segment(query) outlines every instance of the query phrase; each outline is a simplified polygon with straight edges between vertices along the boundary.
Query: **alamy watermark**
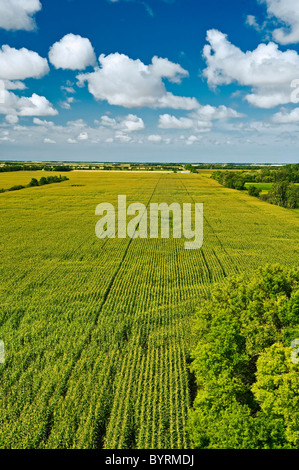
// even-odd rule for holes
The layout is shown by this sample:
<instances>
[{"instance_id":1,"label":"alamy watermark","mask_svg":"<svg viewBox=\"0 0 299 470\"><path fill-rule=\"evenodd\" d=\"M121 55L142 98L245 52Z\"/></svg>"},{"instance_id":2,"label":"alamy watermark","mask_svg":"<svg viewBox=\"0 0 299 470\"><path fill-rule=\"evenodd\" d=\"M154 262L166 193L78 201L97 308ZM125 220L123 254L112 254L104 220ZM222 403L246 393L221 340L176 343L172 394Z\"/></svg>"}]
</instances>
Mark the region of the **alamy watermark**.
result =
<instances>
[{"instance_id":1,"label":"alamy watermark","mask_svg":"<svg viewBox=\"0 0 299 470\"><path fill-rule=\"evenodd\" d=\"M5 350L4 343L1 339L0 341L0 364L5 362Z\"/></svg>"},{"instance_id":2,"label":"alamy watermark","mask_svg":"<svg viewBox=\"0 0 299 470\"><path fill-rule=\"evenodd\" d=\"M291 354L291 359L292 363L297 364L299 363L299 339L296 339L292 341L291 346L292 348L296 348Z\"/></svg>"},{"instance_id":3,"label":"alamy watermark","mask_svg":"<svg viewBox=\"0 0 299 470\"><path fill-rule=\"evenodd\" d=\"M118 195L118 208L116 210L111 203L102 203L97 206L95 212L96 215L102 216L100 220L96 223L95 231L97 238L116 238L116 227L117 229L117 238L149 238L154 239L159 238L159 233L162 238L170 238L170 232L172 228L172 238L184 238L193 241L187 241L183 244L185 249L198 249L202 247L203 241L203 203L194 203L194 219L192 225L192 203L187 203L181 204L175 202L169 205L166 203L149 203L149 215L148 209L144 204L136 202L131 204L127 207L126 195ZM135 216L128 221L127 216ZM118 221L116 225L116 213Z\"/></svg>"}]
</instances>

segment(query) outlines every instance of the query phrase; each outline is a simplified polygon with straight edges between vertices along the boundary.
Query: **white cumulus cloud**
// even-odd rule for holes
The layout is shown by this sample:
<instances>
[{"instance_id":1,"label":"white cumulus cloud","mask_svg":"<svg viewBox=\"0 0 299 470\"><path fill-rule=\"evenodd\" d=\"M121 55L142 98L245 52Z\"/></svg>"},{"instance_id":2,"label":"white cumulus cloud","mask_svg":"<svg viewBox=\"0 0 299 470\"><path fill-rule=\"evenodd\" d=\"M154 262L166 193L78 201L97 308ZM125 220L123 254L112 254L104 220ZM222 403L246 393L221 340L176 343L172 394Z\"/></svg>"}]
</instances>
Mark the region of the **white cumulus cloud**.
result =
<instances>
[{"instance_id":1,"label":"white cumulus cloud","mask_svg":"<svg viewBox=\"0 0 299 470\"><path fill-rule=\"evenodd\" d=\"M192 119L183 117L179 118L176 117L172 115L166 114L164 114L159 116L159 122L158 126L159 128L168 129L189 129L193 127L194 127L194 122Z\"/></svg>"},{"instance_id":2,"label":"white cumulus cloud","mask_svg":"<svg viewBox=\"0 0 299 470\"><path fill-rule=\"evenodd\" d=\"M191 117L204 121L220 120L227 119L241 118L243 115L235 110L231 108L221 105L217 107L209 105L203 105L191 113L190 114Z\"/></svg>"},{"instance_id":3,"label":"white cumulus cloud","mask_svg":"<svg viewBox=\"0 0 299 470\"><path fill-rule=\"evenodd\" d=\"M130 132L137 131L141 130L145 128L144 122L141 118L137 116L132 114L128 114L128 115L122 118L116 118L118 119L111 118L105 115L101 117L101 125L115 129L118 129L125 132Z\"/></svg>"},{"instance_id":4,"label":"white cumulus cloud","mask_svg":"<svg viewBox=\"0 0 299 470\"><path fill-rule=\"evenodd\" d=\"M5 119L9 124L14 125L18 123L19 121L19 119L17 115L13 115L9 114L5 116Z\"/></svg>"},{"instance_id":5,"label":"white cumulus cloud","mask_svg":"<svg viewBox=\"0 0 299 470\"><path fill-rule=\"evenodd\" d=\"M44 96L40 96L34 93L31 97L17 97L14 93L4 90L4 102L0 104L0 114L10 115L29 116L53 116L58 114L57 110L53 106Z\"/></svg>"},{"instance_id":6,"label":"white cumulus cloud","mask_svg":"<svg viewBox=\"0 0 299 470\"><path fill-rule=\"evenodd\" d=\"M130 143L132 139L132 138L123 132L121 131L117 131L115 134L115 138L118 142L123 143Z\"/></svg>"},{"instance_id":7,"label":"white cumulus cloud","mask_svg":"<svg viewBox=\"0 0 299 470\"><path fill-rule=\"evenodd\" d=\"M2 80L3 84L3 88L4 88L7 90L22 90L26 89L26 85L22 82L17 80L18 81Z\"/></svg>"},{"instance_id":8,"label":"white cumulus cloud","mask_svg":"<svg viewBox=\"0 0 299 470\"><path fill-rule=\"evenodd\" d=\"M207 79L210 86L214 86L235 83L252 88L252 92L246 95L246 100L251 104L257 107L264 108L271 108L279 105L288 103L292 101L291 90L290 85L293 79L299 78L299 55L295 50L280 51L277 44L270 42L267 44L259 44L255 50L244 53L243 51L229 42L226 35L217 30L209 30L207 33L207 40L209 44L205 45L203 53L207 63L207 67L204 71L204 75Z\"/></svg>"},{"instance_id":9,"label":"white cumulus cloud","mask_svg":"<svg viewBox=\"0 0 299 470\"><path fill-rule=\"evenodd\" d=\"M245 22L247 25L252 27L258 31L261 29L261 28L257 22L256 17L253 15L247 15L246 22Z\"/></svg>"},{"instance_id":10,"label":"white cumulus cloud","mask_svg":"<svg viewBox=\"0 0 299 470\"><path fill-rule=\"evenodd\" d=\"M46 126L46 127L50 126L54 126L54 122L53 121L49 121L38 119L40 118L35 117L34 119L33 117L33 122L35 125L42 126Z\"/></svg>"},{"instance_id":11,"label":"white cumulus cloud","mask_svg":"<svg viewBox=\"0 0 299 470\"><path fill-rule=\"evenodd\" d=\"M47 59L43 58L37 53L24 48L18 50L7 45L3 45L0 51L0 79L7 80L23 80L29 78L41 78L49 72L49 68Z\"/></svg>"},{"instance_id":12,"label":"white cumulus cloud","mask_svg":"<svg viewBox=\"0 0 299 470\"><path fill-rule=\"evenodd\" d=\"M167 78L178 82L185 73L178 64L173 64L166 59L164 60L154 57L151 65L146 65L138 59L134 60L123 54L115 53L107 56L103 54L99 57L100 67L91 73L81 74L77 77L79 86L82 86L87 80L89 92L94 96L96 100L106 100L109 104L122 106L128 108L145 106L155 108L167 107L177 109L185 109L189 110L194 109L199 105L195 98L176 96L171 93L166 91L162 78Z\"/></svg>"},{"instance_id":13,"label":"white cumulus cloud","mask_svg":"<svg viewBox=\"0 0 299 470\"><path fill-rule=\"evenodd\" d=\"M151 142L156 143L160 143L162 141L162 137L160 135L154 134L152 134L148 136L148 140Z\"/></svg>"},{"instance_id":14,"label":"white cumulus cloud","mask_svg":"<svg viewBox=\"0 0 299 470\"><path fill-rule=\"evenodd\" d=\"M164 114L159 116L159 122L158 127L165 129L192 129L197 130L201 132L205 132L210 130L212 126L212 121L219 120L223 120L233 118L241 118L243 115L234 110L223 105L216 107L209 105L203 105L205 106L200 106L195 110L189 113L187 117L182 117L178 118L175 116L168 114Z\"/></svg>"},{"instance_id":15,"label":"white cumulus cloud","mask_svg":"<svg viewBox=\"0 0 299 470\"><path fill-rule=\"evenodd\" d=\"M284 26L274 29L273 36L274 40L281 44L291 44L299 42L299 5L297 0L260 0L261 2L266 4L267 8L268 14L274 17L281 22Z\"/></svg>"},{"instance_id":16,"label":"white cumulus cloud","mask_svg":"<svg viewBox=\"0 0 299 470\"><path fill-rule=\"evenodd\" d=\"M194 143L199 141L200 139L200 138L194 135L189 136L186 140L186 145L193 145Z\"/></svg>"},{"instance_id":17,"label":"white cumulus cloud","mask_svg":"<svg viewBox=\"0 0 299 470\"><path fill-rule=\"evenodd\" d=\"M0 0L0 28L7 30L24 30L29 31L35 29L36 25L33 17L37 12L41 10L42 6L40 0Z\"/></svg>"},{"instance_id":18,"label":"white cumulus cloud","mask_svg":"<svg viewBox=\"0 0 299 470\"><path fill-rule=\"evenodd\" d=\"M87 132L82 132L78 135L77 139L80 141L83 141L88 140L89 136Z\"/></svg>"},{"instance_id":19,"label":"white cumulus cloud","mask_svg":"<svg viewBox=\"0 0 299 470\"><path fill-rule=\"evenodd\" d=\"M283 110L279 112L274 114L273 119L274 122L283 124L298 123L299 121L299 109L298 107L288 112L287 110Z\"/></svg>"},{"instance_id":20,"label":"white cumulus cloud","mask_svg":"<svg viewBox=\"0 0 299 470\"><path fill-rule=\"evenodd\" d=\"M152 63L149 67L149 69L154 76L159 77L163 77L168 79L174 83L181 83L182 78L189 76L189 72L185 70L178 64L174 63L170 61L166 58L160 58L155 55L152 59Z\"/></svg>"},{"instance_id":21,"label":"white cumulus cloud","mask_svg":"<svg viewBox=\"0 0 299 470\"><path fill-rule=\"evenodd\" d=\"M49 52L49 61L58 69L82 70L91 65L95 65L96 61L96 57L92 46L89 39L71 33L66 35L59 41L53 44Z\"/></svg>"}]
</instances>

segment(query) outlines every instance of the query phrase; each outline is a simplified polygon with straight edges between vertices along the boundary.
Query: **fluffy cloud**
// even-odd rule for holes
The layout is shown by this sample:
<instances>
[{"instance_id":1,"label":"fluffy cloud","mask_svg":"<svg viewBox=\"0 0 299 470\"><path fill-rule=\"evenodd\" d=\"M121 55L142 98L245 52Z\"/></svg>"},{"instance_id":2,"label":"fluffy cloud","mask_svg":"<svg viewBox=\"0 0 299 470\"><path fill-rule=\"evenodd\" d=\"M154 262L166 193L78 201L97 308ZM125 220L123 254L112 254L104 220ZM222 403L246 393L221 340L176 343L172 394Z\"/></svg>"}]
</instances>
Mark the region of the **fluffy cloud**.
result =
<instances>
[{"instance_id":1,"label":"fluffy cloud","mask_svg":"<svg viewBox=\"0 0 299 470\"><path fill-rule=\"evenodd\" d=\"M50 121L42 120L38 118L34 117L36 118L33 118L33 123L40 126L54 126L54 122Z\"/></svg>"},{"instance_id":2,"label":"fluffy cloud","mask_svg":"<svg viewBox=\"0 0 299 470\"><path fill-rule=\"evenodd\" d=\"M27 78L40 78L49 72L49 68L47 60L39 56L39 54L24 48L18 50L7 45L3 45L0 51L0 79L7 80L23 80Z\"/></svg>"},{"instance_id":3,"label":"fluffy cloud","mask_svg":"<svg viewBox=\"0 0 299 470\"><path fill-rule=\"evenodd\" d=\"M3 142L11 142L11 143L15 142L15 139L11 138L10 136L10 132L8 131L2 131L1 135L0 136L0 141Z\"/></svg>"},{"instance_id":4,"label":"fluffy cloud","mask_svg":"<svg viewBox=\"0 0 299 470\"><path fill-rule=\"evenodd\" d=\"M283 110L275 114L274 113L273 120L274 122L283 124L298 123L299 121L299 108L297 107L289 112L285 110Z\"/></svg>"},{"instance_id":5,"label":"fluffy cloud","mask_svg":"<svg viewBox=\"0 0 299 470\"><path fill-rule=\"evenodd\" d=\"M266 4L267 8L268 14L275 17L282 22L285 26L275 29L272 34L274 39L281 44L291 44L299 42L299 9L298 2L293 0L260 0L261 2Z\"/></svg>"},{"instance_id":6,"label":"fluffy cloud","mask_svg":"<svg viewBox=\"0 0 299 470\"><path fill-rule=\"evenodd\" d=\"M88 125L86 123L83 119L78 119L74 121L68 121L67 124L68 127L76 129L84 128Z\"/></svg>"},{"instance_id":7,"label":"fluffy cloud","mask_svg":"<svg viewBox=\"0 0 299 470\"><path fill-rule=\"evenodd\" d=\"M136 143L141 142L142 138L138 140L134 140L129 133L124 131L99 125L99 121L95 121L95 126L90 126L82 119L67 122L65 125L56 125L54 122L35 117L32 120L33 125L18 125L17 119L17 115L11 115L8 122L7 115L3 124L0 124L0 136L3 135L3 141L6 143L16 141L25 145L35 143L57 143L58 145L73 144L82 146L88 144L88 145L113 142L123 144L130 143ZM7 129L10 124L9 131ZM1 131L2 127L5 130Z\"/></svg>"},{"instance_id":8,"label":"fluffy cloud","mask_svg":"<svg viewBox=\"0 0 299 470\"><path fill-rule=\"evenodd\" d=\"M26 85L22 82L21 81L17 81L3 80L3 88L7 90L22 90L26 89Z\"/></svg>"},{"instance_id":9,"label":"fluffy cloud","mask_svg":"<svg viewBox=\"0 0 299 470\"><path fill-rule=\"evenodd\" d=\"M63 109L67 109L67 110L71 109L71 103L72 105L75 101L75 98L73 97L67 97L65 101L61 102L60 105Z\"/></svg>"},{"instance_id":10,"label":"fluffy cloud","mask_svg":"<svg viewBox=\"0 0 299 470\"><path fill-rule=\"evenodd\" d=\"M189 113L187 117L182 117L178 118L174 116L168 114L164 114L159 116L159 122L158 127L165 129L192 129L197 130L203 132L209 131L212 126L212 121L217 120L221 120L233 118L239 118L243 116L243 115L232 109L222 105L218 107L214 107L209 105L204 105L206 106L201 106L193 112Z\"/></svg>"},{"instance_id":11,"label":"fluffy cloud","mask_svg":"<svg viewBox=\"0 0 299 470\"><path fill-rule=\"evenodd\" d=\"M98 100L106 100L109 104L122 106L127 108L149 106L147 107L158 108L167 107L177 109L185 109L189 110L194 109L199 105L195 98L176 96L171 93L167 92L164 84L162 80L163 77L176 82L180 81L181 77L187 73L177 64L173 64L167 59L161 59L154 57L151 65L146 65L138 59L134 60L123 54L115 53L107 56L102 54L99 59L101 67L91 73L83 74L78 75L78 85L82 86L87 80L89 92Z\"/></svg>"},{"instance_id":12,"label":"fluffy cloud","mask_svg":"<svg viewBox=\"0 0 299 470\"><path fill-rule=\"evenodd\" d=\"M49 61L57 68L75 70L82 70L91 65L95 65L96 61L94 50L89 40L89 39L81 37L80 35L75 35L70 33L66 35L59 41L53 44L49 52Z\"/></svg>"},{"instance_id":13,"label":"fluffy cloud","mask_svg":"<svg viewBox=\"0 0 299 470\"><path fill-rule=\"evenodd\" d=\"M41 10L42 6L40 0L2 0L0 3L0 28L7 30L25 30L29 31L35 29L35 22L33 17L37 12Z\"/></svg>"},{"instance_id":14,"label":"fluffy cloud","mask_svg":"<svg viewBox=\"0 0 299 470\"><path fill-rule=\"evenodd\" d=\"M155 143L160 143L162 141L162 137L160 135L154 134L152 134L148 136L148 141Z\"/></svg>"},{"instance_id":15,"label":"fluffy cloud","mask_svg":"<svg viewBox=\"0 0 299 470\"><path fill-rule=\"evenodd\" d=\"M115 138L118 142L123 143L130 143L132 140L132 138L126 134L120 131L117 131L115 134Z\"/></svg>"},{"instance_id":16,"label":"fluffy cloud","mask_svg":"<svg viewBox=\"0 0 299 470\"><path fill-rule=\"evenodd\" d=\"M253 15L247 15L246 21L245 23L249 26L253 27L255 30L260 31L261 27L259 25L256 20L256 17Z\"/></svg>"},{"instance_id":17,"label":"fluffy cloud","mask_svg":"<svg viewBox=\"0 0 299 470\"><path fill-rule=\"evenodd\" d=\"M190 76L189 75L188 71L184 70L179 64L173 63L166 58L159 58L155 55L152 59L152 64L148 66L150 71L154 76L158 77L163 77L168 79L174 83L181 83L182 78Z\"/></svg>"},{"instance_id":18,"label":"fluffy cloud","mask_svg":"<svg viewBox=\"0 0 299 470\"><path fill-rule=\"evenodd\" d=\"M101 117L101 125L113 128L114 129L118 129L125 132L129 132L138 131L144 129L145 127L143 120L139 117L135 115L131 114L130 114L125 117L116 119L112 118L111 118L105 115Z\"/></svg>"},{"instance_id":19,"label":"fluffy cloud","mask_svg":"<svg viewBox=\"0 0 299 470\"><path fill-rule=\"evenodd\" d=\"M44 97L38 95L34 93L31 97L17 97L14 93L4 90L4 102L0 104L0 114L12 115L27 116L53 116L58 114L57 110L55 110L50 102Z\"/></svg>"},{"instance_id":20,"label":"fluffy cloud","mask_svg":"<svg viewBox=\"0 0 299 470\"><path fill-rule=\"evenodd\" d=\"M19 120L18 116L9 114L5 116L5 120L10 124L13 125L17 124Z\"/></svg>"},{"instance_id":21,"label":"fluffy cloud","mask_svg":"<svg viewBox=\"0 0 299 470\"><path fill-rule=\"evenodd\" d=\"M186 140L186 145L193 145L194 143L199 141L200 139L199 137L193 135L189 136Z\"/></svg>"},{"instance_id":22,"label":"fluffy cloud","mask_svg":"<svg viewBox=\"0 0 299 470\"><path fill-rule=\"evenodd\" d=\"M264 108L269 108L288 103L292 101L290 83L299 76L299 56L295 50L288 50L283 52L278 49L278 45L272 42L265 44L261 44L253 51L248 51L245 53L229 42L226 35L216 30L209 30L207 33L207 41L210 43L204 46L204 56L207 62L207 67L204 71L204 76L208 79L208 83L212 86L214 86L236 82L242 85L252 87L252 92L245 97L248 102L257 107Z\"/></svg>"},{"instance_id":23,"label":"fluffy cloud","mask_svg":"<svg viewBox=\"0 0 299 470\"><path fill-rule=\"evenodd\" d=\"M194 127L194 122L192 119L183 117L179 118L176 117L168 114L164 114L159 116L159 122L158 126L159 128L168 129L190 129Z\"/></svg>"},{"instance_id":24,"label":"fluffy cloud","mask_svg":"<svg viewBox=\"0 0 299 470\"><path fill-rule=\"evenodd\" d=\"M82 132L78 135L77 139L80 141L84 141L89 139L89 136L87 132Z\"/></svg>"},{"instance_id":25,"label":"fluffy cloud","mask_svg":"<svg viewBox=\"0 0 299 470\"><path fill-rule=\"evenodd\" d=\"M209 105L203 105L205 106L200 106L197 110L191 113L190 116L201 121L205 121L220 120L234 118L240 118L244 116L235 110L227 107L223 105L216 107Z\"/></svg>"}]
</instances>

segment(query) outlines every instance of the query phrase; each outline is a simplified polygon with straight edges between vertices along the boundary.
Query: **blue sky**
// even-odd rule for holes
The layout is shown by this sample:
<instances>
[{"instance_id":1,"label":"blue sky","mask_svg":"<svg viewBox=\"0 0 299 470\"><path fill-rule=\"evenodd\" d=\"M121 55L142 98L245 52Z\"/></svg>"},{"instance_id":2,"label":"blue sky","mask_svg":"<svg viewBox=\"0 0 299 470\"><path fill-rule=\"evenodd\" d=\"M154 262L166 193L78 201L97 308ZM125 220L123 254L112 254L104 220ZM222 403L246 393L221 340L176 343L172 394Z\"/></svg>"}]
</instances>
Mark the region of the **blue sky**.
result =
<instances>
[{"instance_id":1,"label":"blue sky","mask_svg":"<svg viewBox=\"0 0 299 470\"><path fill-rule=\"evenodd\" d=\"M299 111L298 103L299 73L299 6L290 0L210 0L206 2L198 0L22 0L0 0L0 160L133 161L298 163Z\"/></svg>"}]
</instances>

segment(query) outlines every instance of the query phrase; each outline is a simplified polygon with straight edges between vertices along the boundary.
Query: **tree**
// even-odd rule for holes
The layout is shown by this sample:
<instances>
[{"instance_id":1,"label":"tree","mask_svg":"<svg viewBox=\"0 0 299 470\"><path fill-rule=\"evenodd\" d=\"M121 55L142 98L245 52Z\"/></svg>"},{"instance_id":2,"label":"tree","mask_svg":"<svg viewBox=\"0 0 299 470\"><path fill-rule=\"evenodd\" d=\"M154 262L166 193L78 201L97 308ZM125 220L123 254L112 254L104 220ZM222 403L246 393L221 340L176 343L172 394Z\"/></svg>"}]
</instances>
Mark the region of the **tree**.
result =
<instances>
[{"instance_id":1,"label":"tree","mask_svg":"<svg viewBox=\"0 0 299 470\"><path fill-rule=\"evenodd\" d=\"M268 194L269 196L269 201L273 204L275 204L281 206L286 206L287 202L287 195L289 187L289 182L285 180L281 181L279 181L273 184L272 188L271 189Z\"/></svg>"},{"instance_id":2,"label":"tree","mask_svg":"<svg viewBox=\"0 0 299 470\"><path fill-rule=\"evenodd\" d=\"M39 185L43 185L48 184L48 179L45 177L41 177L39 181Z\"/></svg>"},{"instance_id":3,"label":"tree","mask_svg":"<svg viewBox=\"0 0 299 470\"><path fill-rule=\"evenodd\" d=\"M238 177L234 179L233 184L234 188L237 190L243 190L245 186L245 181L242 177Z\"/></svg>"},{"instance_id":4,"label":"tree","mask_svg":"<svg viewBox=\"0 0 299 470\"><path fill-rule=\"evenodd\" d=\"M185 164L185 170L192 172L192 173L196 173L196 169L190 164Z\"/></svg>"},{"instance_id":5,"label":"tree","mask_svg":"<svg viewBox=\"0 0 299 470\"><path fill-rule=\"evenodd\" d=\"M248 193L250 196L259 197L261 192L261 189L256 187L257 186L251 185L248 188Z\"/></svg>"},{"instance_id":6,"label":"tree","mask_svg":"<svg viewBox=\"0 0 299 470\"><path fill-rule=\"evenodd\" d=\"M228 278L224 283L215 286L212 290L210 296L198 309L195 330L198 339L198 343L192 354L193 361L191 367L196 379L198 390L190 415L189 428L194 448L286 448L298 446L297 434L299 423L297 414L292 418L292 412L299 403L298 387L292 385L295 372L298 376L299 364L292 364L290 360L290 345L292 340L299 337L299 268L289 269L276 265L260 268L250 279L246 275ZM272 406L278 391L280 397L274 412ZM287 404L288 397L292 400L293 404ZM272 389L271 383L277 384Z\"/></svg>"},{"instance_id":7,"label":"tree","mask_svg":"<svg viewBox=\"0 0 299 470\"><path fill-rule=\"evenodd\" d=\"M20 190L25 188L25 186L21 185L16 185L8 189L8 191L13 191Z\"/></svg>"},{"instance_id":8,"label":"tree","mask_svg":"<svg viewBox=\"0 0 299 470\"><path fill-rule=\"evenodd\" d=\"M263 352L258 359L257 364L256 383L253 385L252 390L261 408L261 415L264 415L269 425L274 429L280 421L281 434L285 441L290 442L290 446L295 445L297 449L299 445L299 382L298 365L291 362L291 347L285 347L282 343L275 343Z\"/></svg>"},{"instance_id":9,"label":"tree","mask_svg":"<svg viewBox=\"0 0 299 470\"><path fill-rule=\"evenodd\" d=\"M32 178L29 184L30 187L37 186L39 185L39 183L37 179L36 178Z\"/></svg>"},{"instance_id":10,"label":"tree","mask_svg":"<svg viewBox=\"0 0 299 470\"><path fill-rule=\"evenodd\" d=\"M287 207L288 207L293 209L298 207L299 205L299 187L294 185L295 184L291 183L288 188L286 193Z\"/></svg>"}]
</instances>

